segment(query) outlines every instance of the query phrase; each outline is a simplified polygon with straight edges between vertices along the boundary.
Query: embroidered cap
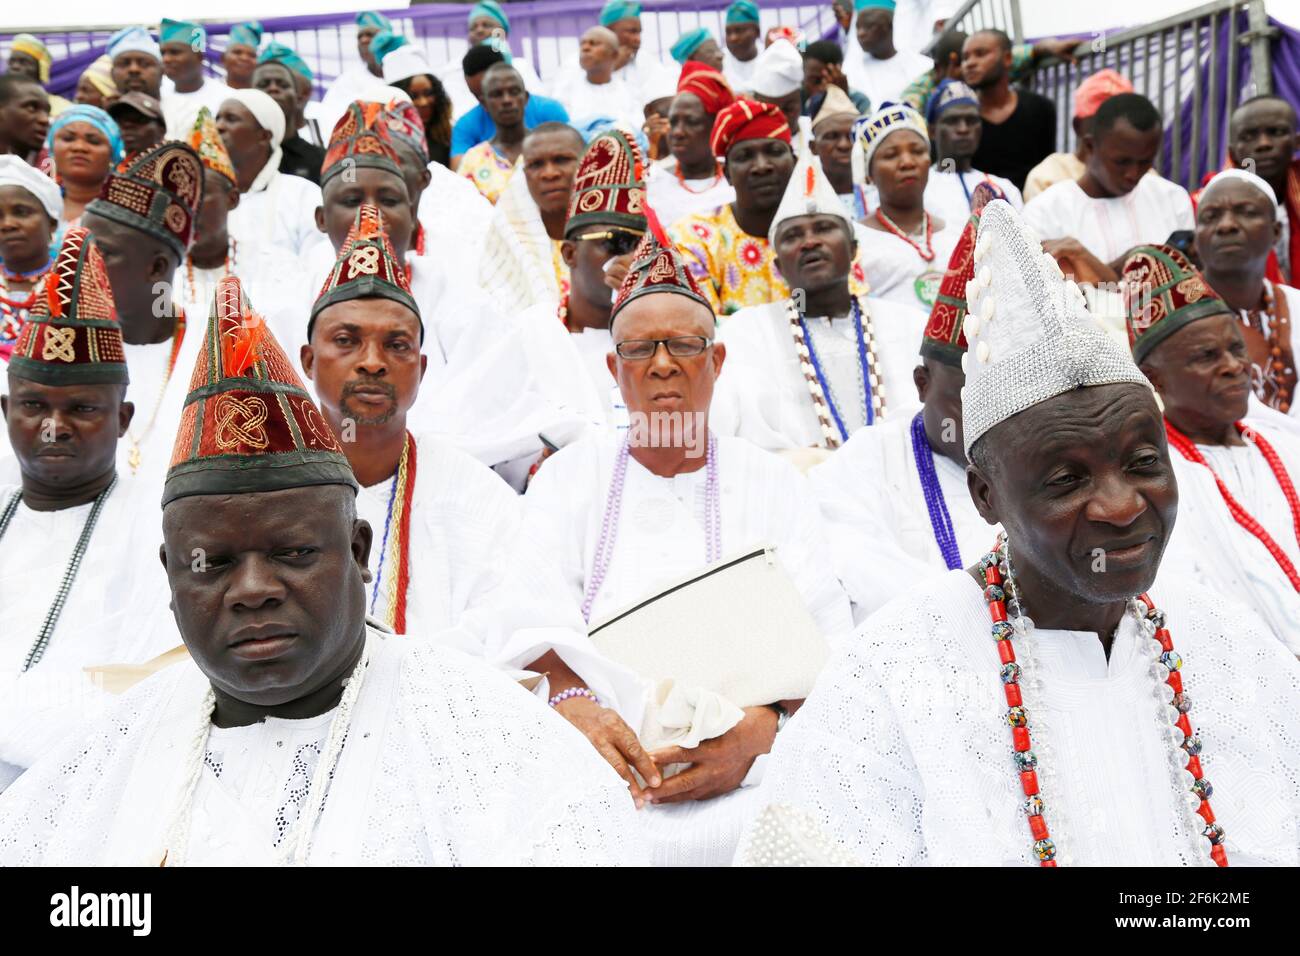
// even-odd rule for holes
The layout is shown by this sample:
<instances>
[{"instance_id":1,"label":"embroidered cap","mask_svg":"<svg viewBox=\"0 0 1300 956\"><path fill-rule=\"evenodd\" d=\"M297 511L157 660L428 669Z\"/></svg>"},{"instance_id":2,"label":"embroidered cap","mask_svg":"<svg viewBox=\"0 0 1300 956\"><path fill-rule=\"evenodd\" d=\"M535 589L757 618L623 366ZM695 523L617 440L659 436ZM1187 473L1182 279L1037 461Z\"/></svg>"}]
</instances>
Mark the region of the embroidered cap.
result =
<instances>
[{"instance_id":1,"label":"embroidered cap","mask_svg":"<svg viewBox=\"0 0 1300 956\"><path fill-rule=\"evenodd\" d=\"M401 177L400 163L391 143L388 129L381 120L385 105L377 102L353 101L338 121L332 133L321 170L321 187L346 168L368 167L382 169Z\"/></svg>"},{"instance_id":2,"label":"embroidered cap","mask_svg":"<svg viewBox=\"0 0 1300 956\"><path fill-rule=\"evenodd\" d=\"M648 229L634 253L634 260L617 293L610 315L610 327L621 309L630 302L644 295L660 293L672 293L686 296L700 303L713 312L712 306L700 290L694 278L686 267L676 247L667 237L653 210L647 208L646 219Z\"/></svg>"},{"instance_id":3,"label":"embroidered cap","mask_svg":"<svg viewBox=\"0 0 1300 956\"><path fill-rule=\"evenodd\" d=\"M99 196L87 205L87 211L139 230L164 242L183 260L191 241L194 221L203 193L203 165L199 156L189 145L176 141L165 141L140 154L122 169L107 178Z\"/></svg>"},{"instance_id":4,"label":"embroidered cap","mask_svg":"<svg viewBox=\"0 0 1300 956\"><path fill-rule=\"evenodd\" d=\"M1202 276L1182 252L1169 245L1150 245L1135 248L1125 260L1122 271L1122 283L1128 334L1135 362L1141 363L1157 345L1185 326L1197 320L1220 314L1233 314L1228 305L1212 291Z\"/></svg>"},{"instance_id":5,"label":"embroidered cap","mask_svg":"<svg viewBox=\"0 0 1300 956\"><path fill-rule=\"evenodd\" d=\"M971 215L951 256L923 334L920 352L922 356L955 367L960 367L968 346L962 327L968 310L967 291L969 284L975 281L974 261L973 257L980 217L986 204L994 198L1006 199L1004 195L988 181L981 181L972 192Z\"/></svg>"},{"instance_id":6,"label":"embroidered cap","mask_svg":"<svg viewBox=\"0 0 1300 956\"><path fill-rule=\"evenodd\" d=\"M210 111L207 106L201 106L189 135L189 144L198 154L205 167L222 175L233 184L237 184L236 172L221 139Z\"/></svg>"},{"instance_id":7,"label":"embroidered cap","mask_svg":"<svg viewBox=\"0 0 1300 956\"><path fill-rule=\"evenodd\" d=\"M780 226L789 219L810 215L827 215L840 218L852 234L852 226L847 214L847 210L824 173L820 158L812 155L810 150L804 150L793 171L768 232L768 242L774 246Z\"/></svg>"},{"instance_id":8,"label":"embroidered cap","mask_svg":"<svg viewBox=\"0 0 1300 956\"><path fill-rule=\"evenodd\" d=\"M603 132L592 141L583 155L577 169L564 232L566 239L585 226L594 224L622 226L640 232L646 230L644 168L643 154L631 135L623 129L615 127Z\"/></svg>"},{"instance_id":9,"label":"embroidered cap","mask_svg":"<svg viewBox=\"0 0 1300 956\"><path fill-rule=\"evenodd\" d=\"M415 316L420 326L420 340L425 336L419 309L412 295L405 269L398 261L387 234L382 214L374 204L366 203L359 208L353 225L313 306L307 329L307 337L310 341L316 319L323 310L336 303L364 298L386 298L406 306Z\"/></svg>"},{"instance_id":10,"label":"embroidered cap","mask_svg":"<svg viewBox=\"0 0 1300 956\"><path fill-rule=\"evenodd\" d=\"M343 484L357 491L356 479L335 435L307 393L273 334L249 303L237 276L226 276L217 283L203 346L194 369L164 489L162 506L187 496L253 493L328 484Z\"/></svg>"},{"instance_id":11,"label":"embroidered cap","mask_svg":"<svg viewBox=\"0 0 1300 956\"><path fill-rule=\"evenodd\" d=\"M52 267L37 288L35 302L21 330L8 364L9 372L21 378L53 386L81 384L129 384L121 331L103 259L86 228L70 226L66 232Z\"/></svg>"}]
</instances>

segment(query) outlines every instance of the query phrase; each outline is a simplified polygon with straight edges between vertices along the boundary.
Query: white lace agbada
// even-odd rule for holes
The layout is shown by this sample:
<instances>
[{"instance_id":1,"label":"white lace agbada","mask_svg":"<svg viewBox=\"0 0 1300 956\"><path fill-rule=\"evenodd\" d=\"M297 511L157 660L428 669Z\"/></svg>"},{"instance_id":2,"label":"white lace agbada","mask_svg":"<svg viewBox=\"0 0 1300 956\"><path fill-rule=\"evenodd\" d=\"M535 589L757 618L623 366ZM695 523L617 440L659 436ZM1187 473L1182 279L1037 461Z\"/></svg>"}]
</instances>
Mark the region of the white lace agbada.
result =
<instances>
[{"instance_id":1,"label":"white lace agbada","mask_svg":"<svg viewBox=\"0 0 1300 956\"><path fill-rule=\"evenodd\" d=\"M646 860L626 787L579 733L504 675L430 640L410 641L371 630L371 657L348 733L311 838L308 863L334 865L561 865L638 864ZM165 670L134 688L85 738L52 754L0 797L0 865L157 865L162 858L174 807L180 803L181 786L208 682L188 660ZM273 847L257 840L277 831L255 813L277 801L238 802L240 761L234 761L213 781L236 806L254 814L244 825L216 831L201 819L192 824L185 859L255 865L273 861ZM221 732L207 744L210 752L229 743ZM216 819L229 820L229 804Z\"/></svg>"},{"instance_id":2,"label":"white lace agbada","mask_svg":"<svg viewBox=\"0 0 1300 956\"><path fill-rule=\"evenodd\" d=\"M1008 724L998 656L982 591L966 571L955 571L917 586L867 620L828 665L808 701L778 737L762 789L764 804L813 838L824 858L835 852L867 865L1036 865ZM1062 863L1086 865L1183 865L1206 862L1195 854L1173 789L1166 729L1159 720L1149 657L1131 616L1125 615L1107 661L1095 633L1042 630L1016 641L1046 817ZM1193 706L1189 716L1205 747L1199 759L1213 787L1213 812L1226 831L1229 865L1300 863L1300 667L1248 611L1226 608L1217 597L1165 586L1150 596L1165 611ZM762 863L771 830L748 832L736 859Z\"/></svg>"}]
</instances>

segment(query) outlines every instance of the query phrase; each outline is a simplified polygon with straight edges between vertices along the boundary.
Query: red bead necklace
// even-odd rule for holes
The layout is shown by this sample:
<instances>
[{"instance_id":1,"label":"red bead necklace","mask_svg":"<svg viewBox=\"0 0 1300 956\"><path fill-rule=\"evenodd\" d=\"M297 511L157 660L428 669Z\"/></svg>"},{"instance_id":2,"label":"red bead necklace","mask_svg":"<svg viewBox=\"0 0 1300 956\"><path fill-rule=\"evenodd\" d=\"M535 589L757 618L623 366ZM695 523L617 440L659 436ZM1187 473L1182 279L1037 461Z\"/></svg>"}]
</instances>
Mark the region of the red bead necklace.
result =
<instances>
[{"instance_id":1,"label":"red bead necklace","mask_svg":"<svg viewBox=\"0 0 1300 956\"><path fill-rule=\"evenodd\" d=\"M878 222L889 232L912 246L924 261L930 262L936 258L932 243L933 227L931 218L927 212L923 212L925 239L925 245L924 249L878 208L875 213Z\"/></svg>"},{"instance_id":2,"label":"red bead necklace","mask_svg":"<svg viewBox=\"0 0 1300 956\"><path fill-rule=\"evenodd\" d=\"M1013 641L1018 632L1028 633L1023 623L1018 628L1008 621L1006 601L1008 593L1019 603L1012 574L1006 539L1000 533L993 550L982 557L978 566L985 582L984 596L992 619L992 636L996 642L1002 666L1000 672L1008 708L1006 719L1012 730L1013 758L1026 800L1024 808L1033 841L1032 850L1041 867L1057 867L1057 848L1050 835L1037 777L1037 758L1031 748L1029 718L1024 706L1020 683L1023 669L1016 659ZM1204 775L1199 759L1202 746L1187 717L1192 701L1184 691L1180 671L1183 660L1174 650L1171 634L1165 626L1165 616L1144 592L1135 600L1134 607L1142 613L1140 626L1148 631L1162 650L1156 662L1168 673L1164 681L1173 691L1172 705L1179 714L1174 724L1184 737L1179 747L1189 756L1185 767L1193 779L1190 790L1199 800L1196 810L1204 822L1203 836L1212 843L1210 857L1220 868L1228 865L1222 827L1217 823L1209 802L1213 788Z\"/></svg>"},{"instance_id":3,"label":"red bead necklace","mask_svg":"<svg viewBox=\"0 0 1300 956\"><path fill-rule=\"evenodd\" d=\"M714 178L705 186L699 189L694 189L689 186L681 170L680 162L674 166L674 173L676 178L683 189L689 193L699 195L707 192L716 186L721 181L723 174L723 165L719 162L716 167Z\"/></svg>"},{"instance_id":4,"label":"red bead necklace","mask_svg":"<svg viewBox=\"0 0 1300 956\"><path fill-rule=\"evenodd\" d=\"M1210 471L1231 514L1238 524L1261 541L1297 591L1300 592L1300 575L1288 556L1264 527L1238 502L1195 444L1166 419L1165 424L1169 442L1185 459L1202 465ZM1285 467L1270 444L1257 432L1246 428L1241 422L1236 422L1235 427L1244 440L1254 444L1269 465L1290 507L1298 543L1300 543L1300 499Z\"/></svg>"}]
</instances>

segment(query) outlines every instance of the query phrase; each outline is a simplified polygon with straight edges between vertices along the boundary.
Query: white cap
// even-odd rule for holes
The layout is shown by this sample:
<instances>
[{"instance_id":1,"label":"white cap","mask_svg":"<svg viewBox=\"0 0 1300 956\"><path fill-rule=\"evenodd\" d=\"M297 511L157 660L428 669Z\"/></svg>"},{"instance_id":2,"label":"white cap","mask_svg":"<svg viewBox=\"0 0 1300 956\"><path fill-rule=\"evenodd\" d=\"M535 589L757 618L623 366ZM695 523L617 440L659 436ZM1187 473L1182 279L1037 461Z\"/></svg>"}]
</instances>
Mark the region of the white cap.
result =
<instances>
[{"instance_id":1,"label":"white cap","mask_svg":"<svg viewBox=\"0 0 1300 956\"><path fill-rule=\"evenodd\" d=\"M803 80L803 58L792 42L784 38L776 40L758 55L756 60L753 79L751 83L752 92L770 98L775 98L788 95L801 87Z\"/></svg>"},{"instance_id":2,"label":"white cap","mask_svg":"<svg viewBox=\"0 0 1300 956\"><path fill-rule=\"evenodd\" d=\"M1208 181L1201 191L1201 196L1204 197L1214 185L1223 181L1238 180L1252 185L1271 201L1276 210L1279 205L1275 191L1269 183L1257 175L1246 170L1234 167L1220 171Z\"/></svg>"},{"instance_id":3,"label":"white cap","mask_svg":"<svg viewBox=\"0 0 1300 956\"><path fill-rule=\"evenodd\" d=\"M57 221L62 217L63 201L60 188L55 181L15 155L0 155L0 186L17 186L29 191L41 205L49 217Z\"/></svg>"},{"instance_id":4,"label":"white cap","mask_svg":"<svg viewBox=\"0 0 1300 956\"><path fill-rule=\"evenodd\" d=\"M962 392L964 445L967 456L974 443L988 430L1028 408L1076 388L1129 382L1151 388L1126 347L1106 332L1088 310L1083 294L1075 282L1067 281L1053 257L1043 251L1010 204L1000 199L989 202L982 212L974 254L975 280L968 284L968 311L963 327L969 347L962 364L967 377Z\"/></svg>"},{"instance_id":5,"label":"white cap","mask_svg":"<svg viewBox=\"0 0 1300 956\"><path fill-rule=\"evenodd\" d=\"M422 49L414 44L406 43L390 51L385 55L381 64L384 83L390 84L422 74L434 74Z\"/></svg>"},{"instance_id":6,"label":"white cap","mask_svg":"<svg viewBox=\"0 0 1300 956\"><path fill-rule=\"evenodd\" d=\"M161 62L161 53L160 46L144 26L130 26L119 30L110 37L107 46L107 54L114 59L121 54L128 52L142 52Z\"/></svg>"},{"instance_id":7,"label":"white cap","mask_svg":"<svg viewBox=\"0 0 1300 956\"><path fill-rule=\"evenodd\" d=\"M810 150L804 149L792 173L782 200L773 218L768 235L768 242L774 245L777 232L783 222L795 217L809 215L830 215L839 217L848 223L845 206L830 183L823 170L820 158L812 155Z\"/></svg>"},{"instance_id":8,"label":"white cap","mask_svg":"<svg viewBox=\"0 0 1300 956\"><path fill-rule=\"evenodd\" d=\"M278 103L263 91L249 88L243 89L231 89L227 98L235 100L248 109L260 126L271 133L271 145L273 149L279 147L285 136L286 124L284 114Z\"/></svg>"}]
</instances>

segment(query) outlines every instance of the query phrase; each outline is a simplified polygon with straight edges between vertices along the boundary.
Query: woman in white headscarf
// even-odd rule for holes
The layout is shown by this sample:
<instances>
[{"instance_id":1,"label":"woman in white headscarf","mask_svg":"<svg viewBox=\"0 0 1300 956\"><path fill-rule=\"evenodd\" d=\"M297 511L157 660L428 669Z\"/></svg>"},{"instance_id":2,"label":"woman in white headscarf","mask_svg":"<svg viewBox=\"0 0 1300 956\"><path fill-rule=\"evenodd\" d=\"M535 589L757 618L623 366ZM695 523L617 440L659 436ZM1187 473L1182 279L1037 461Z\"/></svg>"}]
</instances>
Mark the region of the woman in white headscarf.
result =
<instances>
[{"instance_id":1,"label":"woman in white headscarf","mask_svg":"<svg viewBox=\"0 0 1300 956\"><path fill-rule=\"evenodd\" d=\"M7 363L27 314L35 301L36 286L51 266L53 242L64 206L58 186L49 178L16 155L2 155L0 159L0 217L10 226L0 233L0 260L4 264L0 276L0 363Z\"/></svg>"}]
</instances>

